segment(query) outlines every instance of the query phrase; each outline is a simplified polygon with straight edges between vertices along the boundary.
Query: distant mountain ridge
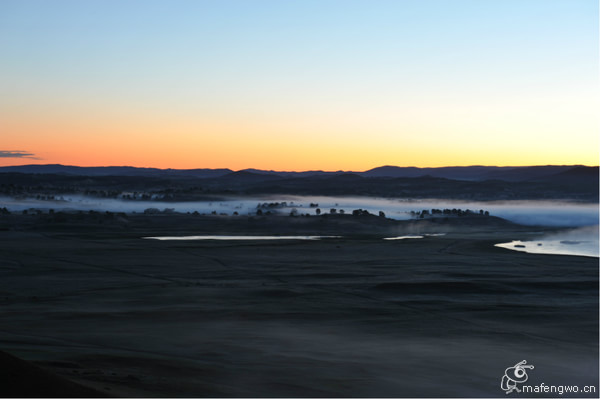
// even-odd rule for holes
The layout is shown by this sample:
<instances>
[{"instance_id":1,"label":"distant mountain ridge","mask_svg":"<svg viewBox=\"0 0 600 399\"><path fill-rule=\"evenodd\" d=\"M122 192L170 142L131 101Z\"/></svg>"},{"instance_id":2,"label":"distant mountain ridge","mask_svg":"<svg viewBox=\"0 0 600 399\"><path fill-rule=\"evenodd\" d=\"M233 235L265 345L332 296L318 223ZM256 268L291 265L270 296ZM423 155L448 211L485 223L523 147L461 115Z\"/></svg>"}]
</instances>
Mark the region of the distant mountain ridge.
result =
<instances>
[{"instance_id":1,"label":"distant mountain ridge","mask_svg":"<svg viewBox=\"0 0 600 399\"><path fill-rule=\"evenodd\" d=\"M551 177L555 175L568 172L574 169L578 169L589 170L592 175L595 168L595 173L598 174L598 167L589 167L580 165L547 165L543 166L504 167L490 166L472 166L450 167L427 168L405 167L385 166L377 168L361 173L362 176L371 177L419 177L428 176L456 180L479 181L493 180L512 181L516 182L520 181L537 180Z\"/></svg>"},{"instance_id":2,"label":"distant mountain ridge","mask_svg":"<svg viewBox=\"0 0 600 399\"><path fill-rule=\"evenodd\" d=\"M61 174L81 176L137 176L160 177L186 177L209 178L220 177L233 172L231 169L171 169L145 168L125 166L87 167L71 166L56 164L49 164L47 165L28 165L0 167L0 173L15 173L54 174Z\"/></svg>"},{"instance_id":3,"label":"distant mountain ridge","mask_svg":"<svg viewBox=\"0 0 600 399\"><path fill-rule=\"evenodd\" d=\"M235 171L228 169L172 169L142 168L127 166L88 167L71 166L56 164L47 165L29 165L0 167L0 173L52 174L82 176L132 176L211 179L225 177L229 179L242 180L246 179L255 180L274 180L282 178L327 177L342 175L352 175L364 178L418 178L427 176L454 180L473 181L499 180L503 181L516 182L559 179L581 179L598 176L598 166L592 167L577 165L555 165L512 167L484 166L436 167L419 168L415 167L382 166L361 172L349 171L308 171L296 172L253 169L246 169Z\"/></svg>"},{"instance_id":4,"label":"distant mountain ridge","mask_svg":"<svg viewBox=\"0 0 600 399\"><path fill-rule=\"evenodd\" d=\"M117 198L122 192L138 192L155 194L171 201L189 201L224 195L317 195L387 197L394 198L446 198L468 200L496 200L559 199L598 203L599 183L598 167L573 166L491 167L484 166L427 168L408 168L387 166L363 172L327 172L319 171L297 172L281 172L250 169L235 171L228 169L196 169L186 170L122 167L75 167L60 165L28 165L11 167L0 167L0 195L8 196L73 193Z\"/></svg>"}]
</instances>

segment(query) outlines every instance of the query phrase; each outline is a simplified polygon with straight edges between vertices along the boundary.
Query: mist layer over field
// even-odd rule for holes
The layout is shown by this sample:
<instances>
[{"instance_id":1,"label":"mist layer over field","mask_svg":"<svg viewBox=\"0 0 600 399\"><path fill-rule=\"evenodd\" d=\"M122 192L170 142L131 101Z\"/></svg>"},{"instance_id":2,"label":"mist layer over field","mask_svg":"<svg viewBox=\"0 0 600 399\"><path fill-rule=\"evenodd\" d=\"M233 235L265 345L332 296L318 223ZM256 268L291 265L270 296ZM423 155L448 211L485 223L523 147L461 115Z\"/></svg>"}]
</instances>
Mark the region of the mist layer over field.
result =
<instances>
[{"instance_id":1,"label":"mist layer over field","mask_svg":"<svg viewBox=\"0 0 600 399\"><path fill-rule=\"evenodd\" d=\"M81 211L91 210L117 212L141 212L152 207L159 210L170 209L176 212L190 212L228 214L252 215L256 213L258 205L263 204L265 209L275 213L288 213L295 209L300 214L315 215L317 207L323 213L329 213L333 209L350 213L356 209L363 209L375 214L382 210L388 218L400 220L413 218L410 212L435 209L468 209L472 211L487 210L491 214L519 224L532 225L574 227L578 226L597 225L599 214L597 204L557 201L494 201L484 202L431 199L397 199L362 197L298 196L272 196L230 197L217 201L201 201L179 202L108 199L74 195L57 196L58 200L16 199L5 197L0 199L0 207L6 207L11 211L22 211L30 208Z\"/></svg>"}]
</instances>

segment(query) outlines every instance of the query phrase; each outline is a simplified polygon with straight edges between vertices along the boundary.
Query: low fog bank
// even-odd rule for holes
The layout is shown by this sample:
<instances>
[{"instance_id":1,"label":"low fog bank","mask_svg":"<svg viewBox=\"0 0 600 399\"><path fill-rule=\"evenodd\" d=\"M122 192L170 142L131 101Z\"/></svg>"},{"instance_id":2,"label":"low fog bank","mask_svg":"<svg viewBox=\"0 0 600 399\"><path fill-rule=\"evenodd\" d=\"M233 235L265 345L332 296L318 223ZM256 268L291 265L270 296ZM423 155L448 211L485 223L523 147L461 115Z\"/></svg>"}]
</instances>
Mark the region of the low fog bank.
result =
<instances>
[{"instance_id":1,"label":"low fog bank","mask_svg":"<svg viewBox=\"0 0 600 399\"><path fill-rule=\"evenodd\" d=\"M588 226L572 229L562 231L558 233L554 233L548 234L543 237L544 239L553 240L565 240L576 241L593 240L597 242L599 241L599 224L594 226Z\"/></svg>"},{"instance_id":2,"label":"low fog bank","mask_svg":"<svg viewBox=\"0 0 600 399\"><path fill-rule=\"evenodd\" d=\"M331 213L350 213L357 209L364 209L373 214L384 213L386 217L398 220L406 220L415 218L414 212L429 211L433 209L445 210L460 209L474 212L487 211L493 216L497 216L518 224L565 227L593 226L598 224L599 213L598 204L557 201L494 201L486 202L432 199L423 200L362 197L290 196L231 197L218 201L171 202L151 200L126 200L73 195L62 197L58 196L48 200L42 200L34 198L0 198L0 208L5 207L10 211L20 212L29 209L73 211L103 211L133 213L141 213L148 209L167 210L172 212L229 215L255 215L258 210L279 214L288 214L292 213L313 215Z\"/></svg>"}]
</instances>

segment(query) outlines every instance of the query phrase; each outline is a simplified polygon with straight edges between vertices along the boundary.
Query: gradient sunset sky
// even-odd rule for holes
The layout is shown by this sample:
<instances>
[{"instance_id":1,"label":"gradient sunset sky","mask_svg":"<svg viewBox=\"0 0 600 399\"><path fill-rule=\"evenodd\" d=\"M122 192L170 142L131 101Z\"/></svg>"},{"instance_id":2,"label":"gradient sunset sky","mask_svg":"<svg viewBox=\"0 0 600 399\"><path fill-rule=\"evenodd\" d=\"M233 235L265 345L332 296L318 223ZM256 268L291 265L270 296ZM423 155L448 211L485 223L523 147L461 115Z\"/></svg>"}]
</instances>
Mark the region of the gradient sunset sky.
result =
<instances>
[{"instance_id":1,"label":"gradient sunset sky","mask_svg":"<svg viewBox=\"0 0 600 399\"><path fill-rule=\"evenodd\" d=\"M600 128L598 0L363 0L214 0L176 1L126 0L0 0L0 166L56 163L85 166L125 165L166 168L255 168L281 170L366 170L380 165L419 166L579 164L599 165Z\"/></svg>"}]
</instances>

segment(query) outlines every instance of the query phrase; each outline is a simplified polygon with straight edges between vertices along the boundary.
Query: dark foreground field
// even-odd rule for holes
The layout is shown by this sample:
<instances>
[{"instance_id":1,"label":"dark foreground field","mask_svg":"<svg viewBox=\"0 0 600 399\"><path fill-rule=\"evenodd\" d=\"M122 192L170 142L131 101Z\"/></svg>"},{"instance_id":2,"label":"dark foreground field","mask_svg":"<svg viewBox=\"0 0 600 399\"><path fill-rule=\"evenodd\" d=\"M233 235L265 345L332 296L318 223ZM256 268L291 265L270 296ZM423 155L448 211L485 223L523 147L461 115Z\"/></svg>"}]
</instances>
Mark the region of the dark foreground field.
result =
<instances>
[{"instance_id":1,"label":"dark foreground field","mask_svg":"<svg viewBox=\"0 0 600 399\"><path fill-rule=\"evenodd\" d=\"M598 260L594 258L526 254L493 247L494 243L530 237L527 229L490 219L488 225L480 220L442 225L389 223L377 219L346 224L346 219L307 223L289 218L240 222L221 218L188 218L163 215L155 217L94 222L24 218L5 219L0 232L0 349L54 374L112 396L241 396L245 397L402 396L507 397L499 387L505 369L525 359L536 368L529 371L529 384L598 386ZM139 238L152 235L258 232L339 233L340 226L353 233L344 238L315 241L154 241ZM5 396L32 395L32 386L48 387L42 396L65 395L64 378L48 383L26 367L18 378L4 379L0 391ZM409 240L383 241L381 235L437 231L448 234ZM2 368L11 367L1 355Z\"/></svg>"}]
</instances>

